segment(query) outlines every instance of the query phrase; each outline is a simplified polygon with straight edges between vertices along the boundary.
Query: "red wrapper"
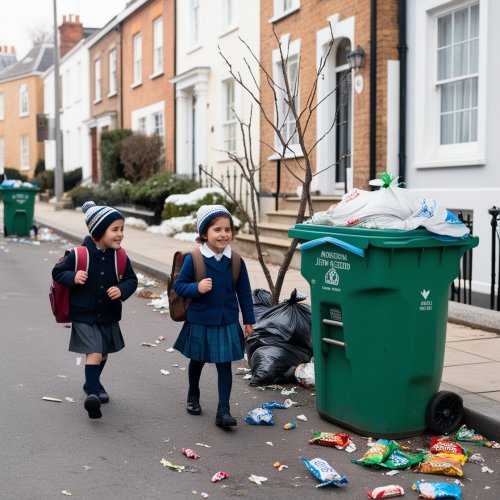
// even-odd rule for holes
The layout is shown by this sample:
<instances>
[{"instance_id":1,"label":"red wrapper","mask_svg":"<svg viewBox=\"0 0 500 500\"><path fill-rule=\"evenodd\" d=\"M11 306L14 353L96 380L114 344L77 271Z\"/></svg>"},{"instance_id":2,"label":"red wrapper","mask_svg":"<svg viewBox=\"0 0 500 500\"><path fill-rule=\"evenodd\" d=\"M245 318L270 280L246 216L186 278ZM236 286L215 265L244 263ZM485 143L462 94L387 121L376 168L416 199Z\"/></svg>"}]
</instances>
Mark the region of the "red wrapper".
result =
<instances>
[{"instance_id":1,"label":"red wrapper","mask_svg":"<svg viewBox=\"0 0 500 500\"><path fill-rule=\"evenodd\" d=\"M200 458L200 455L199 455L194 451L192 449L186 448L182 448L181 450L182 454L189 458L193 459L197 459Z\"/></svg>"},{"instance_id":2,"label":"red wrapper","mask_svg":"<svg viewBox=\"0 0 500 500\"><path fill-rule=\"evenodd\" d=\"M323 432L319 432L314 434L312 438L309 440L309 444L317 444L325 446L336 446L342 448L346 447L350 441L350 437L348 434L337 432L333 433Z\"/></svg>"},{"instance_id":3,"label":"red wrapper","mask_svg":"<svg viewBox=\"0 0 500 500\"><path fill-rule=\"evenodd\" d=\"M457 443L453 441L442 439L437 438L439 437L434 437L431 442L430 449L431 453L446 453L462 455L466 454L464 448Z\"/></svg>"},{"instance_id":4,"label":"red wrapper","mask_svg":"<svg viewBox=\"0 0 500 500\"><path fill-rule=\"evenodd\" d=\"M371 491L367 491L368 498L375 499L381 499L386 498L404 496L404 490L401 486L397 485L387 485L389 486L378 487Z\"/></svg>"},{"instance_id":5,"label":"red wrapper","mask_svg":"<svg viewBox=\"0 0 500 500\"><path fill-rule=\"evenodd\" d=\"M219 471L213 476L211 481L215 483L215 482L219 482L223 480L224 479L229 477L229 474L223 471Z\"/></svg>"}]
</instances>

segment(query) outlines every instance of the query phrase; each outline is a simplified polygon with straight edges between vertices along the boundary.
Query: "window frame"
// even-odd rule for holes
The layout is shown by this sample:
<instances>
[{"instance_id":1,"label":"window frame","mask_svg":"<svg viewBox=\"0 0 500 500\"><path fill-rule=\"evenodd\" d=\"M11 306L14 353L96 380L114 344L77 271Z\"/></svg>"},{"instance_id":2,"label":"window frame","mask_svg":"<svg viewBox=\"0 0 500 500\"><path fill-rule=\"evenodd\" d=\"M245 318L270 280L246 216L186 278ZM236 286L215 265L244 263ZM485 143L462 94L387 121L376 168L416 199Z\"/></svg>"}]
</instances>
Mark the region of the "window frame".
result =
<instances>
[{"instance_id":1,"label":"window frame","mask_svg":"<svg viewBox=\"0 0 500 500\"><path fill-rule=\"evenodd\" d=\"M116 47L113 47L108 50L108 97L112 97L117 95L117 54Z\"/></svg>"},{"instance_id":2,"label":"window frame","mask_svg":"<svg viewBox=\"0 0 500 500\"><path fill-rule=\"evenodd\" d=\"M201 31L200 16L201 4L200 0L191 0L190 5L190 45L192 50L200 46L201 42Z\"/></svg>"},{"instance_id":3,"label":"window frame","mask_svg":"<svg viewBox=\"0 0 500 500\"><path fill-rule=\"evenodd\" d=\"M412 127L414 136L414 159L413 168L418 169L465 166L480 166L486 164L486 92L488 47L487 43L487 2L479 0L457 0L452 3L445 0L423 0L417 4L415 15L415 33L421 34L417 37L423 41L415 52L413 81L414 95L413 102L423 104L414 106L414 122ZM438 19L444 16L479 3L479 46L478 71L477 140L473 142L450 144L441 144L440 133L441 100L437 76Z\"/></svg>"},{"instance_id":4,"label":"window frame","mask_svg":"<svg viewBox=\"0 0 500 500\"><path fill-rule=\"evenodd\" d=\"M268 21L271 23L275 22L299 10L300 10L300 0L273 0L273 17ZM289 6L285 5L288 3L290 4Z\"/></svg>"},{"instance_id":5,"label":"window frame","mask_svg":"<svg viewBox=\"0 0 500 500\"><path fill-rule=\"evenodd\" d=\"M222 80L221 133L221 148L224 153L238 154L238 149L237 121L236 114L237 113L236 106L237 99L236 84L234 78L227 78ZM229 102L228 97L232 94L232 98Z\"/></svg>"},{"instance_id":6,"label":"window frame","mask_svg":"<svg viewBox=\"0 0 500 500\"><path fill-rule=\"evenodd\" d=\"M159 15L153 22L153 72L151 76L153 78L157 76L162 75L164 71L163 64L164 53L163 48L163 16ZM157 28L159 29L159 33L157 32Z\"/></svg>"},{"instance_id":7,"label":"window frame","mask_svg":"<svg viewBox=\"0 0 500 500\"><path fill-rule=\"evenodd\" d=\"M102 98L102 67L101 58L94 59L94 104L101 102Z\"/></svg>"},{"instance_id":8,"label":"window frame","mask_svg":"<svg viewBox=\"0 0 500 500\"><path fill-rule=\"evenodd\" d=\"M21 155L20 167L21 165L20 171L26 171L30 169L29 159L30 155L29 135L22 135L21 138L20 151Z\"/></svg>"},{"instance_id":9,"label":"window frame","mask_svg":"<svg viewBox=\"0 0 500 500\"><path fill-rule=\"evenodd\" d=\"M133 35L133 79L132 88L133 88L142 84L142 36L141 31Z\"/></svg>"},{"instance_id":10,"label":"window frame","mask_svg":"<svg viewBox=\"0 0 500 500\"><path fill-rule=\"evenodd\" d=\"M24 83L20 85L19 90L19 115L20 117L24 117L29 115L29 103L28 84Z\"/></svg>"},{"instance_id":11,"label":"window frame","mask_svg":"<svg viewBox=\"0 0 500 500\"><path fill-rule=\"evenodd\" d=\"M237 20L237 2L234 0L220 0L221 18L221 36L236 29L238 25Z\"/></svg>"}]
</instances>

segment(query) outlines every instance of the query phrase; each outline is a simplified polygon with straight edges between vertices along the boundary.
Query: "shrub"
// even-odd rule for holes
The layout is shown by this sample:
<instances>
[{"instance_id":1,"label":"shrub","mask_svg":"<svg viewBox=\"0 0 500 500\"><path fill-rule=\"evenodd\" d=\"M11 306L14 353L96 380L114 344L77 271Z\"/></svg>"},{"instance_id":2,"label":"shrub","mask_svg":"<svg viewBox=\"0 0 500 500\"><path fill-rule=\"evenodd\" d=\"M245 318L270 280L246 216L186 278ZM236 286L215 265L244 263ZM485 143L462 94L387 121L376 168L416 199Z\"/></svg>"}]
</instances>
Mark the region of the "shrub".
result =
<instances>
[{"instance_id":1,"label":"shrub","mask_svg":"<svg viewBox=\"0 0 500 500\"><path fill-rule=\"evenodd\" d=\"M44 170L35 176L34 181L39 185L41 192L46 191L54 188L54 170Z\"/></svg>"},{"instance_id":2,"label":"shrub","mask_svg":"<svg viewBox=\"0 0 500 500\"><path fill-rule=\"evenodd\" d=\"M192 204L184 204L166 203L161 215L162 219L168 219L174 217L178 217L191 215L195 215L199 207L203 205L219 204L225 206L233 214L235 210L235 205L230 202L224 195L216 192L210 192Z\"/></svg>"},{"instance_id":3,"label":"shrub","mask_svg":"<svg viewBox=\"0 0 500 500\"><path fill-rule=\"evenodd\" d=\"M12 180L20 180L24 182L28 181L28 177L20 172L19 170L13 168L5 167L4 170L4 178Z\"/></svg>"},{"instance_id":4,"label":"shrub","mask_svg":"<svg viewBox=\"0 0 500 500\"><path fill-rule=\"evenodd\" d=\"M132 131L128 129L116 129L118 130L106 131L101 134L100 143L101 169L103 182L111 182L124 177L124 166L120 159L122 144L125 139L132 135Z\"/></svg>"},{"instance_id":5,"label":"shrub","mask_svg":"<svg viewBox=\"0 0 500 500\"><path fill-rule=\"evenodd\" d=\"M38 175L46 170L45 165L45 160L43 159L38 159L35 168L34 175L35 179Z\"/></svg>"},{"instance_id":6,"label":"shrub","mask_svg":"<svg viewBox=\"0 0 500 500\"><path fill-rule=\"evenodd\" d=\"M64 191L66 191L70 190L81 182L82 178L82 168L80 167L71 171L65 172L64 173Z\"/></svg>"},{"instance_id":7,"label":"shrub","mask_svg":"<svg viewBox=\"0 0 500 500\"><path fill-rule=\"evenodd\" d=\"M98 205L104 205L115 206L123 204L130 200L130 194L129 194L131 186L130 182L124 179L120 179L111 184L88 186L78 186L69 191L68 195L73 201L73 206L78 207L87 201L93 201Z\"/></svg>"},{"instance_id":8,"label":"shrub","mask_svg":"<svg viewBox=\"0 0 500 500\"><path fill-rule=\"evenodd\" d=\"M142 134L136 134L128 137L122 142L121 156L121 160L124 166L124 170L125 178L133 182L148 178L159 171L162 164L163 143L161 138L155 135L151 136L147 136Z\"/></svg>"}]
</instances>

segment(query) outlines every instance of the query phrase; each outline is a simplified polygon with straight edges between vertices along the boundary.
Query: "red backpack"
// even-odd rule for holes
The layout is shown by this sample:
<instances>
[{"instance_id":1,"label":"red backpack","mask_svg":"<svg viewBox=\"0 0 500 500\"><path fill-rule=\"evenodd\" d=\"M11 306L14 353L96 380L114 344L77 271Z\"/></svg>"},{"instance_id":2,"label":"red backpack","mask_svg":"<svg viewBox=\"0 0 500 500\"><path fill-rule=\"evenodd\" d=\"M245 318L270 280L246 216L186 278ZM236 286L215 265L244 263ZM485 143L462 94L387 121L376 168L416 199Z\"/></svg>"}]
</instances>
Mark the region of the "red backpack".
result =
<instances>
[{"instance_id":1,"label":"red backpack","mask_svg":"<svg viewBox=\"0 0 500 500\"><path fill-rule=\"evenodd\" d=\"M55 317L56 322L61 323L66 323L71 322L69 310L70 308L70 288L60 284L52 280L49 289L49 298L52 311ZM58 261L56 265L62 262L71 251L75 251L75 272L82 270L88 271L89 260L88 249L83 246L79 246L72 249L66 250L63 256ZM115 269L117 277L118 283L123 279L123 275L125 271L127 258L125 250L122 247L115 252Z\"/></svg>"}]
</instances>

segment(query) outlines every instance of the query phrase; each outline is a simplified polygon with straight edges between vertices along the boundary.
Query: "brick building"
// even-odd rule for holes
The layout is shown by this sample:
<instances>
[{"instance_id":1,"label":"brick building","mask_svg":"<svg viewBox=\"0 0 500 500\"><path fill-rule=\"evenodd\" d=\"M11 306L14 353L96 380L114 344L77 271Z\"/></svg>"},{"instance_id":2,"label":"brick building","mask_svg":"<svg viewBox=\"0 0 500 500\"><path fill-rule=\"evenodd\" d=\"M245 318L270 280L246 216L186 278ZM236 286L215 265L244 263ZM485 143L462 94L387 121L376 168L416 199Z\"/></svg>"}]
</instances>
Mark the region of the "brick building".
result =
<instances>
[{"instance_id":1,"label":"brick building","mask_svg":"<svg viewBox=\"0 0 500 500\"><path fill-rule=\"evenodd\" d=\"M316 78L317 68L324 62L311 105L319 105L308 123L305 135L306 148L310 149L319 141L309 156L313 172L319 172L312 182L312 191L322 195L339 194L352 187L366 188L368 182L378 172L397 168L397 127L398 87L398 38L399 32L398 1L375 2L368 0L334 0L327 2L319 0L291 0L261 3L261 43L260 58L266 72L271 75L278 86L284 85L278 46L273 29L284 51L288 51L287 72L289 79L297 84L298 107L303 110ZM294 194L300 184L288 170L286 165L296 174L302 175L303 158L295 128L282 92L277 88L275 104L273 91L269 85L263 85L261 95L264 108L272 119L280 121L281 130L289 145L284 155L272 129L261 117L261 143L272 147L261 147L261 192ZM349 69L347 55L359 47L365 52L364 67L356 71ZM277 168L281 168L280 186L277 185ZM328 53L332 26L334 42ZM301 127L305 126L306 113L301 121ZM267 80L261 72L261 82Z\"/></svg>"}]
</instances>

